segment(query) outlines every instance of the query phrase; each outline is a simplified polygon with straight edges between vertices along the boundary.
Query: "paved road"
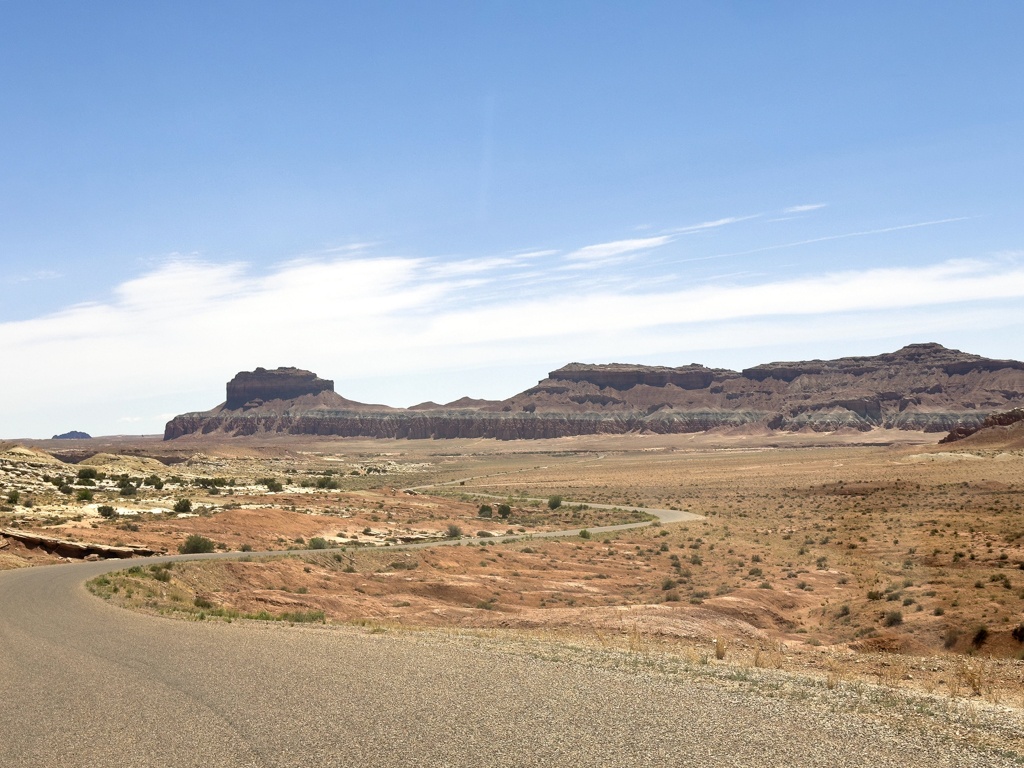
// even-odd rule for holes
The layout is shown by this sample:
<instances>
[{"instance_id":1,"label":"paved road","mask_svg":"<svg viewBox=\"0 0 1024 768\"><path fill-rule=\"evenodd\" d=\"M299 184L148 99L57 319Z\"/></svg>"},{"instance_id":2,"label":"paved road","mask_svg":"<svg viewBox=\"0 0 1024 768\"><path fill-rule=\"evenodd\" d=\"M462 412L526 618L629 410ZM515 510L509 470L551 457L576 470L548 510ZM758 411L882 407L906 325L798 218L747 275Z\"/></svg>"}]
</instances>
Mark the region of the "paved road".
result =
<instances>
[{"instance_id":1,"label":"paved road","mask_svg":"<svg viewBox=\"0 0 1024 768\"><path fill-rule=\"evenodd\" d=\"M363 634L349 629L240 622L188 622L134 613L113 607L88 593L82 582L101 572L125 567L120 561L32 568L0 573L0 767L115 766L182 768L189 766L497 766L657 766L851 766L1000 765L1001 761L863 720L794 702L731 692L680 681L657 680L446 643L442 638Z\"/></svg>"},{"instance_id":2,"label":"paved road","mask_svg":"<svg viewBox=\"0 0 1024 768\"><path fill-rule=\"evenodd\" d=\"M640 511L654 516L662 523L686 522L703 519L705 517L695 513L679 510L643 507L626 504L609 504L563 499L562 503L567 506L584 504L595 509L620 509ZM461 494L502 501L509 497L491 493L474 491L462 487L466 482L503 477L533 470L518 470L514 472L504 472L464 478L432 484L411 487L402 490L416 492L441 487L460 487ZM649 521L588 528L592 532L607 532L648 526ZM582 528L530 534L535 537L557 537L578 534ZM515 497L515 501L546 502L547 498L527 497Z\"/></svg>"}]
</instances>

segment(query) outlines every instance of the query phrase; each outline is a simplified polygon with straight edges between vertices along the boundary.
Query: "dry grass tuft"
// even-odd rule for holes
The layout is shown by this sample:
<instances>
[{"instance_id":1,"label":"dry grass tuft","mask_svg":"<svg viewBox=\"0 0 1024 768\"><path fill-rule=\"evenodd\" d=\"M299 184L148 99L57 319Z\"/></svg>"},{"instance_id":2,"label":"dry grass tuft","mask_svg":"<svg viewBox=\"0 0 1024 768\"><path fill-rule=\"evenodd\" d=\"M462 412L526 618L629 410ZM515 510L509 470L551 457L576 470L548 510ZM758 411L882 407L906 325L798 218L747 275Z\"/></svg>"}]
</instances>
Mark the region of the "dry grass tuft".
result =
<instances>
[{"instance_id":1,"label":"dry grass tuft","mask_svg":"<svg viewBox=\"0 0 1024 768\"><path fill-rule=\"evenodd\" d=\"M987 662L982 659L972 660L966 657L959 657L954 672L954 677L960 684L969 688L974 695L982 695Z\"/></svg>"},{"instance_id":2,"label":"dry grass tuft","mask_svg":"<svg viewBox=\"0 0 1024 768\"><path fill-rule=\"evenodd\" d=\"M725 659L728 648L728 642L726 638L722 637L718 637L713 640L716 659L721 660Z\"/></svg>"}]
</instances>

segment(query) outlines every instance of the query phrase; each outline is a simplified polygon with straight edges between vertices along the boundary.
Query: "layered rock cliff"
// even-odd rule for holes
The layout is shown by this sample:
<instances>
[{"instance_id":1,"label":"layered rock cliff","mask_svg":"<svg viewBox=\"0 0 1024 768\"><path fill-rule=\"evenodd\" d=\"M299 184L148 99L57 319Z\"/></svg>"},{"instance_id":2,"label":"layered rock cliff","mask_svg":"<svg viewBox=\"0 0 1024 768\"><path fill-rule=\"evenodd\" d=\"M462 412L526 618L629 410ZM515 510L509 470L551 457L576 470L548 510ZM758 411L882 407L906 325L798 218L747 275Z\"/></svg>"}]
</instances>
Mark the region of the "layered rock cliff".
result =
<instances>
[{"instance_id":1,"label":"layered rock cliff","mask_svg":"<svg viewBox=\"0 0 1024 768\"><path fill-rule=\"evenodd\" d=\"M1008 427L1024 421L1024 409L1016 408L1011 411L989 415L984 421L977 425L971 425L959 424L952 429L947 436L940 440L939 444L946 444L965 439L985 430L1001 427Z\"/></svg>"},{"instance_id":2,"label":"layered rock cliff","mask_svg":"<svg viewBox=\"0 0 1024 768\"><path fill-rule=\"evenodd\" d=\"M443 406L428 402L405 410L351 402L334 393L332 384L302 370L302 381L322 382L331 388L292 398L231 399L212 411L180 415L167 424L165 440L191 434L252 435L270 433L407 438L465 438L532 439L574 435L629 432L680 433L743 426L754 429L832 431L845 428L863 431L878 427L945 432L958 425L977 426L993 413L1024 405L1024 363L1011 360L993 360L932 344L916 344L879 356L764 364L739 372L692 364L676 368L620 364L600 365L571 364L552 372L536 386L501 402L463 398Z\"/></svg>"},{"instance_id":3,"label":"layered rock cliff","mask_svg":"<svg viewBox=\"0 0 1024 768\"><path fill-rule=\"evenodd\" d=\"M290 400L306 395L315 395L325 391L334 392L334 381L319 378L312 372L291 367L280 367L273 370L258 368L251 372L245 371L238 373L226 386L227 399L224 407L232 410L247 407L257 407L271 400Z\"/></svg>"}]
</instances>

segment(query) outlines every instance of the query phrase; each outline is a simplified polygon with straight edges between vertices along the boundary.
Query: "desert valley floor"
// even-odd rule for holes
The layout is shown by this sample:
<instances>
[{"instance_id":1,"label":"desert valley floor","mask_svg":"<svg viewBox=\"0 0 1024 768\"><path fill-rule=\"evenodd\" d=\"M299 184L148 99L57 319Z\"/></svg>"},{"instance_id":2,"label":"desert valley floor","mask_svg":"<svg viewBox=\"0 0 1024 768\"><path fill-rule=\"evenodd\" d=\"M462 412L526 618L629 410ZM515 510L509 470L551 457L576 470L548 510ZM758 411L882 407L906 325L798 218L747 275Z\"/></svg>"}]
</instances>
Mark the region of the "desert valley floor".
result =
<instances>
[{"instance_id":1,"label":"desert valley floor","mask_svg":"<svg viewBox=\"0 0 1024 768\"><path fill-rule=\"evenodd\" d=\"M319 439L299 436L224 439L45 441L1 446L0 569L67 563L60 541L175 554L199 539L227 557L163 563L136 556L88 582L93 598L170 621L289 625L296 632L335 627L338 631L443 637L578 663L683 670L719 685L787 688L867 701L877 694L905 704L865 704L879 719L908 718L1009 760L1024 753L1020 730L1024 685L1024 453L1015 429L993 439L937 446L937 434L879 430L854 434L618 435L528 441Z\"/></svg>"}]
</instances>

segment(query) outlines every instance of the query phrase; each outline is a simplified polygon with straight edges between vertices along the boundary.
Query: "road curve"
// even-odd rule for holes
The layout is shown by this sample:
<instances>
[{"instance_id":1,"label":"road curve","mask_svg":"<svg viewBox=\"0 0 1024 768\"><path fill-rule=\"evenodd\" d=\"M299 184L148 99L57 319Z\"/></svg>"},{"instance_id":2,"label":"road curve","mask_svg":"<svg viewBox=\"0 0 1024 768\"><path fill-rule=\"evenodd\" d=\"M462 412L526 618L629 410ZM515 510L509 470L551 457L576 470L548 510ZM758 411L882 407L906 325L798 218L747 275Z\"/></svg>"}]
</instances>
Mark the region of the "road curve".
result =
<instances>
[{"instance_id":1,"label":"road curve","mask_svg":"<svg viewBox=\"0 0 1024 768\"><path fill-rule=\"evenodd\" d=\"M650 678L474 648L464 642L448 643L439 635L368 635L352 629L243 622L187 622L121 610L89 594L82 583L90 577L125 565L110 561L23 569L0 574L0 767L27 768L62 766L116 766L176 768L195 766L500 766L504 768L523 766L852 766L1001 765L999 758L812 705L676 680Z\"/></svg>"}]
</instances>

